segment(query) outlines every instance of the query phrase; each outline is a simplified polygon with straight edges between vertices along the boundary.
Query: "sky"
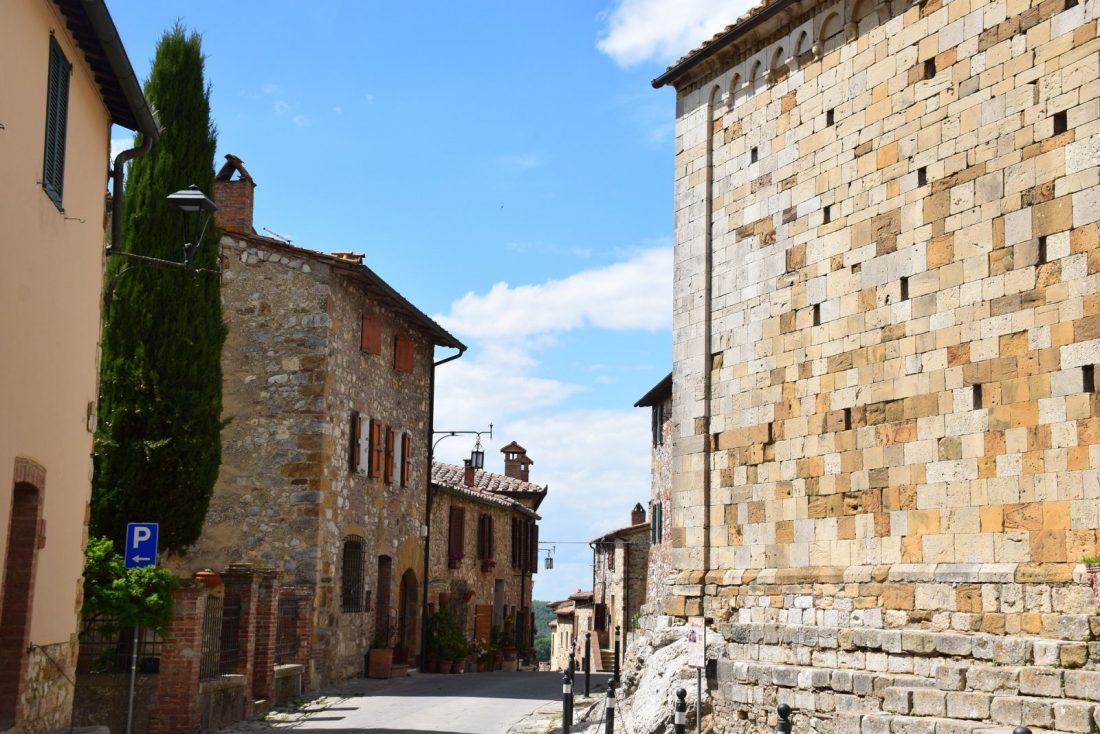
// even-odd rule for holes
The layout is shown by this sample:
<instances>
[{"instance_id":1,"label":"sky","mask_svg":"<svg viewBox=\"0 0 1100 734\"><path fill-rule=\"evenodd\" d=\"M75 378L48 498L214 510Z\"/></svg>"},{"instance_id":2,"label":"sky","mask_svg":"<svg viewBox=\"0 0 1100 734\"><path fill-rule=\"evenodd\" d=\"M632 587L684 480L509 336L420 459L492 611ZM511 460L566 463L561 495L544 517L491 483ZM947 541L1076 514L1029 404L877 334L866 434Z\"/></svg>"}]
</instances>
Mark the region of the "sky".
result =
<instances>
[{"instance_id":1,"label":"sky","mask_svg":"<svg viewBox=\"0 0 1100 734\"><path fill-rule=\"evenodd\" d=\"M159 36L176 21L202 34L214 121L218 131L216 168L228 152L240 157L256 182L254 228L314 250L365 252L364 263L470 347L464 356L439 368L435 428L445 430L494 430L485 440L487 471L504 472L500 446L517 440L534 460L530 480L550 487L540 512L541 545L554 554L554 569L536 574L534 598L553 601L592 584L590 539L629 523L631 507L649 499L649 412L632 405L671 370L674 91L649 85L668 65L750 8L749 0L441 1L436 2L192 0L186 3L107 0L136 74L146 79ZM440 441L435 458L460 464L473 447L473 436L456 436ZM114 149L129 147L128 132L116 128Z\"/></svg>"}]
</instances>

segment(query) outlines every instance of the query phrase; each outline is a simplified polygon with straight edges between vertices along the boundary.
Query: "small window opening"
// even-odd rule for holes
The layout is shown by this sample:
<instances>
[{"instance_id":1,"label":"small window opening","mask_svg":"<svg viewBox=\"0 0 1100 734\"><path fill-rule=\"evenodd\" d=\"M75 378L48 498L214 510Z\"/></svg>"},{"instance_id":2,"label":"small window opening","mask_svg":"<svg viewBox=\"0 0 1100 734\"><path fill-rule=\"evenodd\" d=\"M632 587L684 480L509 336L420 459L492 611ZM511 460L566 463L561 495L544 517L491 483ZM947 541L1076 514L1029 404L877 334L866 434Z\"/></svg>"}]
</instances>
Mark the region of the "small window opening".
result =
<instances>
[{"instance_id":1,"label":"small window opening","mask_svg":"<svg viewBox=\"0 0 1100 734\"><path fill-rule=\"evenodd\" d=\"M1082 374L1083 392L1088 393L1092 393L1096 392L1095 373L1095 366L1090 364L1082 366Z\"/></svg>"},{"instance_id":2,"label":"small window opening","mask_svg":"<svg viewBox=\"0 0 1100 734\"><path fill-rule=\"evenodd\" d=\"M982 408L982 384L976 384L972 386L972 401L974 410Z\"/></svg>"},{"instance_id":3,"label":"small window opening","mask_svg":"<svg viewBox=\"0 0 1100 734\"><path fill-rule=\"evenodd\" d=\"M758 161L758 147L752 147L750 153L750 163L754 163Z\"/></svg>"},{"instance_id":4,"label":"small window opening","mask_svg":"<svg viewBox=\"0 0 1100 734\"><path fill-rule=\"evenodd\" d=\"M1053 119L1053 134L1056 135L1066 132L1068 129L1068 125L1067 112L1063 110L1054 114Z\"/></svg>"},{"instance_id":5,"label":"small window opening","mask_svg":"<svg viewBox=\"0 0 1100 734\"><path fill-rule=\"evenodd\" d=\"M918 186L923 186L927 185L928 181L927 172L927 167L923 166L918 168L917 173L917 180Z\"/></svg>"},{"instance_id":6,"label":"small window opening","mask_svg":"<svg viewBox=\"0 0 1100 734\"><path fill-rule=\"evenodd\" d=\"M833 126L835 123L835 109L829 109L826 113L826 126Z\"/></svg>"},{"instance_id":7,"label":"small window opening","mask_svg":"<svg viewBox=\"0 0 1100 734\"><path fill-rule=\"evenodd\" d=\"M823 218L823 223L827 224L831 222L831 205L827 205L824 207Z\"/></svg>"},{"instance_id":8,"label":"small window opening","mask_svg":"<svg viewBox=\"0 0 1100 734\"><path fill-rule=\"evenodd\" d=\"M900 280L900 297L903 302L909 299L909 280L908 276L902 276Z\"/></svg>"},{"instance_id":9,"label":"small window opening","mask_svg":"<svg viewBox=\"0 0 1100 734\"><path fill-rule=\"evenodd\" d=\"M821 313L820 304L814 304L812 310L812 322L814 326L819 326L821 323Z\"/></svg>"},{"instance_id":10,"label":"small window opening","mask_svg":"<svg viewBox=\"0 0 1100 734\"><path fill-rule=\"evenodd\" d=\"M851 407L847 408L844 408L843 412L844 420L844 430L851 430L852 424L852 418Z\"/></svg>"},{"instance_id":11,"label":"small window opening","mask_svg":"<svg viewBox=\"0 0 1100 734\"><path fill-rule=\"evenodd\" d=\"M1045 235L1038 238L1037 257L1037 264L1041 265L1047 263L1047 238Z\"/></svg>"},{"instance_id":12,"label":"small window opening","mask_svg":"<svg viewBox=\"0 0 1100 734\"><path fill-rule=\"evenodd\" d=\"M924 61L924 79L929 80L935 77L937 71L936 66L936 62L934 58Z\"/></svg>"},{"instance_id":13,"label":"small window opening","mask_svg":"<svg viewBox=\"0 0 1100 734\"><path fill-rule=\"evenodd\" d=\"M1078 5L1078 0L1065 0L1064 9L1068 10Z\"/></svg>"},{"instance_id":14,"label":"small window opening","mask_svg":"<svg viewBox=\"0 0 1100 734\"><path fill-rule=\"evenodd\" d=\"M861 271L861 263L855 263L851 265L851 274L859 274Z\"/></svg>"}]
</instances>

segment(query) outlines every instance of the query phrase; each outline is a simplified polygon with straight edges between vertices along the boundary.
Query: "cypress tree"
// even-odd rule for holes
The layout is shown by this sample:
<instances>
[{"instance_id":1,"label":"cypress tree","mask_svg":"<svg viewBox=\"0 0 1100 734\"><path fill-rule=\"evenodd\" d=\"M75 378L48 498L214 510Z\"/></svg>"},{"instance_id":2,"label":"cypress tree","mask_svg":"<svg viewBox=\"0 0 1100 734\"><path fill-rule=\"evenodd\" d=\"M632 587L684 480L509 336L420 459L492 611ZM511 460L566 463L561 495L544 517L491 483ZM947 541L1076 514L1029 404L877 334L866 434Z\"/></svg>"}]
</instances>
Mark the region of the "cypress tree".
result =
<instances>
[{"instance_id":1,"label":"cypress tree","mask_svg":"<svg viewBox=\"0 0 1100 734\"><path fill-rule=\"evenodd\" d=\"M106 272L110 301L104 312L98 423L95 446L91 523L93 533L106 536L122 546L126 522L160 522L160 549L181 551L198 539L220 465L221 395L221 350L227 332L221 314L219 279L216 273L187 272L178 268L154 268L121 256L112 257ZM212 196L216 132L211 122L200 35L176 25L160 38L145 93L158 115L164 133L146 156L132 161L125 191L123 241L115 245L124 251L175 261L182 261L181 214L168 205L166 195L194 184ZM194 259L195 268L218 269L218 239L212 226Z\"/></svg>"}]
</instances>

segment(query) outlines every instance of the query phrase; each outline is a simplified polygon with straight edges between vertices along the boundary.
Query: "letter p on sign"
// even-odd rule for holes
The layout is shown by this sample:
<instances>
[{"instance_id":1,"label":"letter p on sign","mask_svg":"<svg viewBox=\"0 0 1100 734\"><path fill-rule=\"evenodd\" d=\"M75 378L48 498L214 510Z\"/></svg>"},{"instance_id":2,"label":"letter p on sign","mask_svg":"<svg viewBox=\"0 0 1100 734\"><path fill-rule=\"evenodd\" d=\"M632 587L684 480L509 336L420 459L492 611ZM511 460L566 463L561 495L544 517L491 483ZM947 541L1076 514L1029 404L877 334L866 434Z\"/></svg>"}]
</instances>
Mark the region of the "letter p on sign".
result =
<instances>
[{"instance_id":1,"label":"letter p on sign","mask_svg":"<svg viewBox=\"0 0 1100 734\"><path fill-rule=\"evenodd\" d=\"M155 523L128 523L127 530L124 559L126 568L134 568L155 565L157 560L157 544L159 525Z\"/></svg>"}]
</instances>

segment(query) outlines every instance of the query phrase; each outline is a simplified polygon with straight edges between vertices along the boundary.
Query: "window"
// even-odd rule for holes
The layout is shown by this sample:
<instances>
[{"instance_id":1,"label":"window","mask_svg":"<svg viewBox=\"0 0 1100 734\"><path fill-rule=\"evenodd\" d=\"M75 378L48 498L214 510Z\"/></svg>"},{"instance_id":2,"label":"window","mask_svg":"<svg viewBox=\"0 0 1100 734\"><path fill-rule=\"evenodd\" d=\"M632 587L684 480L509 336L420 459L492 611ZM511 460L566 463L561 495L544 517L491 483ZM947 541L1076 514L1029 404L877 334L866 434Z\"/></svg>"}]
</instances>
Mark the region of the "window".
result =
<instances>
[{"instance_id":1,"label":"window","mask_svg":"<svg viewBox=\"0 0 1100 734\"><path fill-rule=\"evenodd\" d=\"M360 468L361 452L361 422L359 412L352 410L350 418L350 428L349 433L350 437L349 456L349 471L353 473L358 472Z\"/></svg>"},{"instance_id":2,"label":"window","mask_svg":"<svg viewBox=\"0 0 1100 734\"><path fill-rule=\"evenodd\" d=\"M1045 235L1038 238L1037 257L1037 264L1043 264L1047 263L1047 238Z\"/></svg>"},{"instance_id":3,"label":"window","mask_svg":"<svg viewBox=\"0 0 1100 734\"><path fill-rule=\"evenodd\" d=\"M1066 132L1068 129L1068 123L1067 112L1063 110L1054 114L1053 119L1053 134L1056 135Z\"/></svg>"},{"instance_id":4,"label":"window","mask_svg":"<svg viewBox=\"0 0 1100 734\"><path fill-rule=\"evenodd\" d=\"M663 445L664 403L658 403L653 406L651 411L652 431L652 442L654 447Z\"/></svg>"},{"instance_id":5,"label":"window","mask_svg":"<svg viewBox=\"0 0 1100 734\"><path fill-rule=\"evenodd\" d=\"M923 166L918 168L917 173L917 182L918 186L924 186L928 183L927 172L927 167Z\"/></svg>"},{"instance_id":6,"label":"window","mask_svg":"<svg viewBox=\"0 0 1100 734\"><path fill-rule=\"evenodd\" d=\"M821 309L820 304L814 304L812 308L812 323L815 327L821 325Z\"/></svg>"},{"instance_id":7,"label":"window","mask_svg":"<svg viewBox=\"0 0 1100 734\"><path fill-rule=\"evenodd\" d=\"M924 80L929 80L935 77L937 71L935 58L924 61L923 76Z\"/></svg>"},{"instance_id":8,"label":"window","mask_svg":"<svg viewBox=\"0 0 1100 734\"><path fill-rule=\"evenodd\" d=\"M479 516L478 525L477 551L479 560L493 560L493 518L488 513L484 513Z\"/></svg>"},{"instance_id":9,"label":"window","mask_svg":"<svg viewBox=\"0 0 1100 734\"><path fill-rule=\"evenodd\" d=\"M465 510L462 506L451 505L449 511L448 546L448 559L450 568L455 568L464 556L464 518Z\"/></svg>"},{"instance_id":10,"label":"window","mask_svg":"<svg viewBox=\"0 0 1100 734\"><path fill-rule=\"evenodd\" d=\"M974 384L972 387L972 405L973 409L981 409L982 405L982 384Z\"/></svg>"},{"instance_id":11,"label":"window","mask_svg":"<svg viewBox=\"0 0 1100 734\"><path fill-rule=\"evenodd\" d=\"M606 555L606 565L608 570L614 570L615 566L615 547L613 543L604 545L604 551Z\"/></svg>"},{"instance_id":12,"label":"window","mask_svg":"<svg viewBox=\"0 0 1100 734\"><path fill-rule=\"evenodd\" d=\"M825 205L823 212L823 224L827 224L831 222L831 205Z\"/></svg>"},{"instance_id":13,"label":"window","mask_svg":"<svg viewBox=\"0 0 1100 734\"><path fill-rule=\"evenodd\" d=\"M46 102L46 121L42 185L47 194L59 210L63 210L62 200L67 124L67 110L70 78L72 69L55 37L51 34L50 41L48 76Z\"/></svg>"},{"instance_id":14,"label":"window","mask_svg":"<svg viewBox=\"0 0 1100 734\"><path fill-rule=\"evenodd\" d=\"M663 502L653 502L651 505L650 517L651 521L651 544L659 544L663 542Z\"/></svg>"},{"instance_id":15,"label":"window","mask_svg":"<svg viewBox=\"0 0 1100 734\"><path fill-rule=\"evenodd\" d=\"M411 438L409 432L404 432L401 436L400 486L407 487L409 484L411 473Z\"/></svg>"},{"instance_id":16,"label":"window","mask_svg":"<svg viewBox=\"0 0 1100 734\"><path fill-rule=\"evenodd\" d=\"M826 113L826 126L833 126L835 123L835 109L829 109Z\"/></svg>"},{"instance_id":17,"label":"window","mask_svg":"<svg viewBox=\"0 0 1100 734\"><path fill-rule=\"evenodd\" d=\"M900 300L905 301L909 299L909 280L908 276L902 276L900 279Z\"/></svg>"},{"instance_id":18,"label":"window","mask_svg":"<svg viewBox=\"0 0 1100 734\"><path fill-rule=\"evenodd\" d=\"M1095 366L1091 364L1082 366L1082 390L1086 393L1092 393L1096 392L1095 373Z\"/></svg>"},{"instance_id":19,"label":"window","mask_svg":"<svg viewBox=\"0 0 1100 734\"><path fill-rule=\"evenodd\" d=\"M382 348L382 327L380 318L373 316L368 316L364 315L361 321L361 352L369 354L381 354Z\"/></svg>"},{"instance_id":20,"label":"window","mask_svg":"<svg viewBox=\"0 0 1100 734\"><path fill-rule=\"evenodd\" d=\"M850 407L843 408L843 420L844 430L851 430L852 426L852 411Z\"/></svg>"},{"instance_id":21,"label":"window","mask_svg":"<svg viewBox=\"0 0 1100 734\"><path fill-rule=\"evenodd\" d=\"M413 341L409 337L403 336L396 336L394 350L394 368L398 371L408 373L414 372L414 361L415 347Z\"/></svg>"},{"instance_id":22,"label":"window","mask_svg":"<svg viewBox=\"0 0 1100 734\"><path fill-rule=\"evenodd\" d=\"M369 476L376 478L382 478L386 459L385 442L385 427L380 420L370 420L370 457Z\"/></svg>"},{"instance_id":23,"label":"window","mask_svg":"<svg viewBox=\"0 0 1100 734\"><path fill-rule=\"evenodd\" d=\"M364 594L363 571L364 553L363 538L356 536L349 536L344 540L341 567L341 611L346 612L363 612Z\"/></svg>"},{"instance_id":24,"label":"window","mask_svg":"<svg viewBox=\"0 0 1100 734\"><path fill-rule=\"evenodd\" d=\"M533 520L525 520L512 517L512 567L517 570L535 573L537 569L537 557L538 531L537 526Z\"/></svg>"},{"instance_id":25,"label":"window","mask_svg":"<svg viewBox=\"0 0 1100 734\"><path fill-rule=\"evenodd\" d=\"M750 153L750 163L756 163L758 160L758 147L752 147Z\"/></svg>"}]
</instances>

